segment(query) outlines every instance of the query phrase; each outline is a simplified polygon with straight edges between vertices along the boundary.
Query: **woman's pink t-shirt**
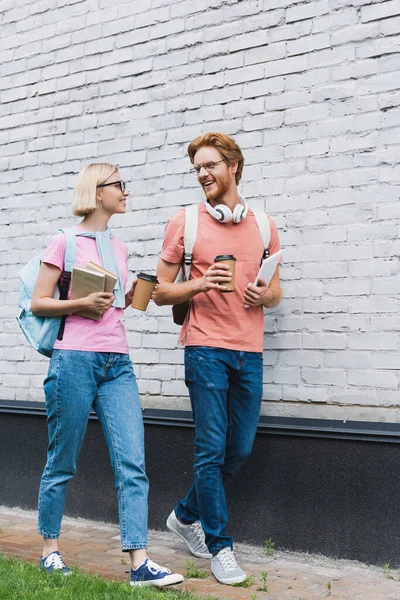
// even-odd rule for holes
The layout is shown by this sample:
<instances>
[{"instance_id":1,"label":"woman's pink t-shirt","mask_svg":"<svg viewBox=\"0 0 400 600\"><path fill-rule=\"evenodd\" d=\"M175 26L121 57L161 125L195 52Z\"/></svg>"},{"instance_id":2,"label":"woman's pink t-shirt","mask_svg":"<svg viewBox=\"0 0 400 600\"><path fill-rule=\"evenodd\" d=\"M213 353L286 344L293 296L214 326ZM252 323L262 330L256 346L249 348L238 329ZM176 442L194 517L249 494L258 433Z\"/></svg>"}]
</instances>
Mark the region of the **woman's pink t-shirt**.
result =
<instances>
[{"instance_id":1,"label":"woman's pink t-shirt","mask_svg":"<svg viewBox=\"0 0 400 600\"><path fill-rule=\"evenodd\" d=\"M207 213L205 206L200 205L197 237L193 251L193 258L190 279L202 277L217 255L232 254L236 257L235 280L235 291L231 293L222 293L216 290L211 290L207 293L201 293L193 297L189 323L185 322L181 335L181 343L187 346L197 345L243 351L263 352L264 321L263 310L261 306L244 309L243 294L248 282L255 282L264 250L263 241L255 218L250 208L246 218L238 224L232 223L221 223ZM184 248L183 240L185 220L185 212L182 208L167 223L161 257L164 261L172 263L182 263ZM280 248L278 234L275 222L270 218L271 235L269 247L270 254L276 253Z\"/></svg>"},{"instance_id":2,"label":"woman's pink t-shirt","mask_svg":"<svg viewBox=\"0 0 400 600\"><path fill-rule=\"evenodd\" d=\"M54 349L61 349L102 352L128 353L128 345L125 331L122 320L124 309L111 307L103 316L99 322L72 314L67 317L62 341L57 340ZM95 239L76 236L77 247L76 266L85 267L91 261L101 265ZM64 233L59 233L50 242L41 261L57 266L63 272L66 241ZM127 259L128 255L128 250L125 243L112 236L111 243L120 271L125 291L128 273ZM77 225L77 232L85 230ZM70 297L70 289L67 296Z\"/></svg>"}]
</instances>

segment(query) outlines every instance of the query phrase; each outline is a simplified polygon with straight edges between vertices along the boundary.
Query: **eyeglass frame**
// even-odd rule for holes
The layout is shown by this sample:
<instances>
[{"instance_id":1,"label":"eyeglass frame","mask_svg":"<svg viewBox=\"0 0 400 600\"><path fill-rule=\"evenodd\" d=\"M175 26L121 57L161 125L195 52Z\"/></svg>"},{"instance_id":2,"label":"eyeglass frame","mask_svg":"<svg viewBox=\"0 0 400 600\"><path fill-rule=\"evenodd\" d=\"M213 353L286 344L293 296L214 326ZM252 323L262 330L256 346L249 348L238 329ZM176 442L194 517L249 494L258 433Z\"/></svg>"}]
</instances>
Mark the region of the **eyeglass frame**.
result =
<instances>
[{"instance_id":1,"label":"eyeglass frame","mask_svg":"<svg viewBox=\"0 0 400 600\"><path fill-rule=\"evenodd\" d=\"M118 181L107 183L101 184L96 186L97 188L101 188L113 185L115 185L119 187L121 192L123 193L126 189L126 184L124 181L120 180Z\"/></svg>"},{"instance_id":2,"label":"eyeglass frame","mask_svg":"<svg viewBox=\"0 0 400 600\"><path fill-rule=\"evenodd\" d=\"M227 162L223 159L222 159L218 161L208 161L208 162L198 166L197 168L195 167L191 168L190 171L193 175L198 176L199 176L200 172L203 167L208 173L210 173L214 170L216 165L222 162ZM210 168L207 168L206 164L207 165L214 165Z\"/></svg>"}]
</instances>

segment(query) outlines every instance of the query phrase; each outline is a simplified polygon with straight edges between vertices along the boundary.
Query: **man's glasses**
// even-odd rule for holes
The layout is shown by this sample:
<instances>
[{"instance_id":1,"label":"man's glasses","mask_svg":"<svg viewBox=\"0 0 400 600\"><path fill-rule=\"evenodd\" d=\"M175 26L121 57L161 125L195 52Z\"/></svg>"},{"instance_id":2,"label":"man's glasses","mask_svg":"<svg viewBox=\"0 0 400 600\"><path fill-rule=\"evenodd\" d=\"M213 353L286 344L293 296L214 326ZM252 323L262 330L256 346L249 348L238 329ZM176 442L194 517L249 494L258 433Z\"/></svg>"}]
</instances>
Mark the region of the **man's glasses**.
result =
<instances>
[{"instance_id":1,"label":"man's glasses","mask_svg":"<svg viewBox=\"0 0 400 600\"><path fill-rule=\"evenodd\" d=\"M190 168L190 172L196 176L200 174L202 168L203 168L209 173L210 173L214 170L216 165L222 162L226 162L223 160L219 160L221 161L212 162L208 162L201 165L195 165L191 170Z\"/></svg>"},{"instance_id":2,"label":"man's glasses","mask_svg":"<svg viewBox=\"0 0 400 600\"><path fill-rule=\"evenodd\" d=\"M122 181L118 181L102 184L98 185L97 188L100 188L109 186L113 185L119 188L121 192L124 192L126 188L126 186L125 182L121 180Z\"/></svg>"}]
</instances>

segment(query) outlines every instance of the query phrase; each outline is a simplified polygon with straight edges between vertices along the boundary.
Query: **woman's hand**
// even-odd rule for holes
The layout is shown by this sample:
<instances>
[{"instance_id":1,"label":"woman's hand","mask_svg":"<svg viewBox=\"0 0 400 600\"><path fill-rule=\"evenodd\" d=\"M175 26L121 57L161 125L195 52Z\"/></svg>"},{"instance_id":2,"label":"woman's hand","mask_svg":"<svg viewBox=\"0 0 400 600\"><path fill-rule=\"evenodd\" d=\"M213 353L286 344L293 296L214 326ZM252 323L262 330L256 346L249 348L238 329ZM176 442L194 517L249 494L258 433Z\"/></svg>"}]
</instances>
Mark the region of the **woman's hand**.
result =
<instances>
[{"instance_id":1,"label":"woman's hand","mask_svg":"<svg viewBox=\"0 0 400 600\"><path fill-rule=\"evenodd\" d=\"M132 301L135 288L137 282L137 278L136 280L134 280L129 291L125 293L125 308L126 308L132 304Z\"/></svg>"},{"instance_id":2,"label":"woman's hand","mask_svg":"<svg viewBox=\"0 0 400 600\"><path fill-rule=\"evenodd\" d=\"M114 300L114 296L112 293L102 292L96 292L89 295L85 298L83 300L85 304L85 309L87 309L98 313L102 315L110 308Z\"/></svg>"}]
</instances>

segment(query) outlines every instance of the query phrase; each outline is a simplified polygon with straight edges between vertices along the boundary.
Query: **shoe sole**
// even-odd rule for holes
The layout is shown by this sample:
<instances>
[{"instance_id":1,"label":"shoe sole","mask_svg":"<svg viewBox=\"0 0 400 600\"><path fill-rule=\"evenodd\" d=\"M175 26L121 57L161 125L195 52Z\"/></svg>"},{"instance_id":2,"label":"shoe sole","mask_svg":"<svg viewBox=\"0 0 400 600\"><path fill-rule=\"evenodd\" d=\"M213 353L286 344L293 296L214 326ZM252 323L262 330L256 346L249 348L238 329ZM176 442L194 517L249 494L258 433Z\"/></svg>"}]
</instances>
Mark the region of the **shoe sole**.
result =
<instances>
[{"instance_id":1,"label":"shoe sole","mask_svg":"<svg viewBox=\"0 0 400 600\"><path fill-rule=\"evenodd\" d=\"M217 581L222 584L229 585L235 584L237 583L241 583L246 580L246 575L242 576L234 577L236 578L225 579L219 578L213 573L214 576Z\"/></svg>"},{"instance_id":2,"label":"shoe sole","mask_svg":"<svg viewBox=\"0 0 400 600\"><path fill-rule=\"evenodd\" d=\"M139 587L152 586L161 587L183 583L184 579L182 575L170 574L172 575L168 575L162 579L158 580L154 580L130 582L131 587Z\"/></svg>"},{"instance_id":3,"label":"shoe sole","mask_svg":"<svg viewBox=\"0 0 400 600\"><path fill-rule=\"evenodd\" d=\"M182 534L179 533L174 527L174 520L169 516L167 520L166 525L169 530L177 535L184 541L192 555L193 555L198 558L204 558L208 559L212 558L212 554L211 553L207 553L195 552Z\"/></svg>"}]
</instances>

